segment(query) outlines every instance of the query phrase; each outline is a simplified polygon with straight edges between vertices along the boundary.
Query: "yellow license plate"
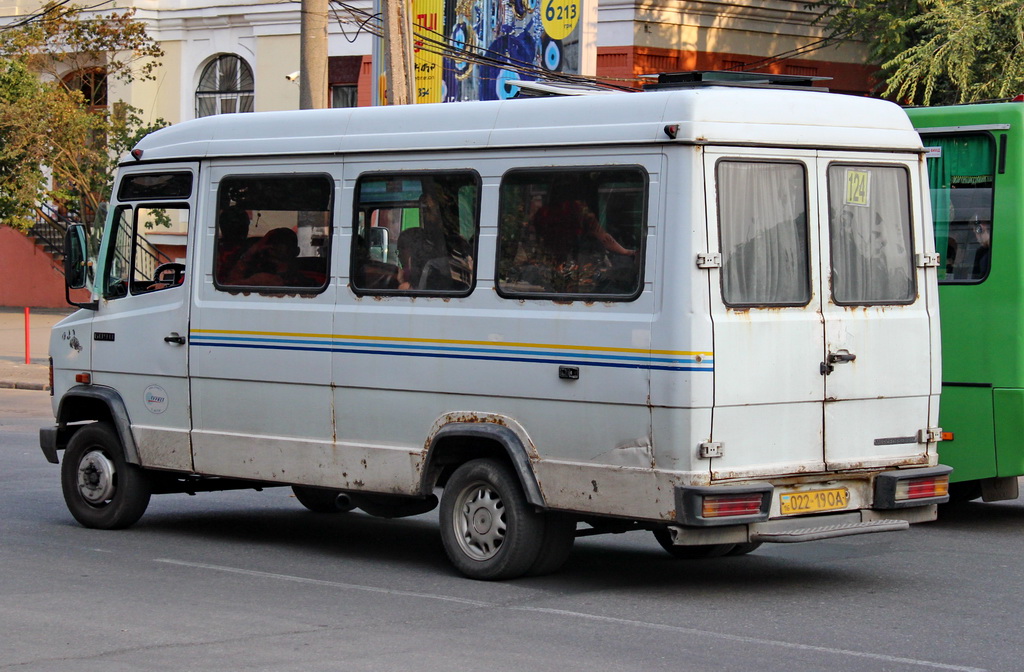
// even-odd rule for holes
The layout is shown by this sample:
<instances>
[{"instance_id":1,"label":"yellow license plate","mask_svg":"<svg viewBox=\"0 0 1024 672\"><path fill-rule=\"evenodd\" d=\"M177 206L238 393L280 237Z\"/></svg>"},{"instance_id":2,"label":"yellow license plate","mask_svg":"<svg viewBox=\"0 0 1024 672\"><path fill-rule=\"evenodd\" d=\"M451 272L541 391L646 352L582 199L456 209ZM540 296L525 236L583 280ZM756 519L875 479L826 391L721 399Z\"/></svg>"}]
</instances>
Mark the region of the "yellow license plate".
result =
<instances>
[{"instance_id":1,"label":"yellow license plate","mask_svg":"<svg viewBox=\"0 0 1024 672\"><path fill-rule=\"evenodd\" d=\"M780 495L780 514L785 515L792 515L813 513L825 511L845 509L849 503L849 492L847 488L836 488L789 493Z\"/></svg>"}]
</instances>

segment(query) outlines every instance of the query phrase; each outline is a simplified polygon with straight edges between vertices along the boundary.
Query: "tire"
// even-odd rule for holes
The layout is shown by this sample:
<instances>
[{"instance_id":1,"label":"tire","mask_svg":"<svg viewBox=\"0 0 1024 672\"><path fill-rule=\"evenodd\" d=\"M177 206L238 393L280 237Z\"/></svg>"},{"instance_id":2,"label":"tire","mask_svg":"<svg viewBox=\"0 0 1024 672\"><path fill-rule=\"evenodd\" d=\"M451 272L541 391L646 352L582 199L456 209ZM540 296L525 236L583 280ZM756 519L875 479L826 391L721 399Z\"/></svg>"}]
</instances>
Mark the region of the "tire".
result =
<instances>
[{"instance_id":1,"label":"tire","mask_svg":"<svg viewBox=\"0 0 1024 672\"><path fill-rule=\"evenodd\" d=\"M761 546L763 542L758 541L756 542L752 542L736 544L733 549L732 549L725 554L728 556L739 556L749 554Z\"/></svg>"},{"instance_id":2,"label":"tire","mask_svg":"<svg viewBox=\"0 0 1024 672\"><path fill-rule=\"evenodd\" d=\"M292 486L293 493L300 504L310 511L317 513L344 513L352 510L355 506L344 492L330 489L304 486Z\"/></svg>"},{"instance_id":3,"label":"tire","mask_svg":"<svg viewBox=\"0 0 1024 672\"><path fill-rule=\"evenodd\" d=\"M982 497L981 482L976 480L958 482L949 484L949 499L948 503L953 505L964 504Z\"/></svg>"},{"instance_id":4,"label":"tire","mask_svg":"<svg viewBox=\"0 0 1024 672\"><path fill-rule=\"evenodd\" d=\"M544 531L540 551L535 561L525 574L529 576L539 576L553 573L559 570L568 558L574 545L577 522L575 518L566 514L558 513L545 513L544 518Z\"/></svg>"},{"instance_id":5,"label":"tire","mask_svg":"<svg viewBox=\"0 0 1024 672\"><path fill-rule=\"evenodd\" d=\"M658 529L653 532L655 538L665 551L677 558L690 560L718 558L727 555L735 549L738 544L687 545L673 545L671 536L667 529Z\"/></svg>"},{"instance_id":6,"label":"tire","mask_svg":"<svg viewBox=\"0 0 1024 672\"><path fill-rule=\"evenodd\" d=\"M544 539L545 517L533 511L526 500L516 475L504 464L488 459L478 459L463 464L450 476L441 498L440 527L442 542L449 559L459 572L470 578L480 580L501 580L524 576L538 561Z\"/></svg>"},{"instance_id":7,"label":"tire","mask_svg":"<svg viewBox=\"0 0 1024 672\"><path fill-rule=\"evenodd\" d=\"M108 423L94 423L77 430L68 443L61 468L62 490L67 507L75 519L85 527L100 529L119 529L131 526L144 514L151 497L151 485L149 475L140 467L126 463L122 446L114 429Z\"/></svg>"}]
</instances>

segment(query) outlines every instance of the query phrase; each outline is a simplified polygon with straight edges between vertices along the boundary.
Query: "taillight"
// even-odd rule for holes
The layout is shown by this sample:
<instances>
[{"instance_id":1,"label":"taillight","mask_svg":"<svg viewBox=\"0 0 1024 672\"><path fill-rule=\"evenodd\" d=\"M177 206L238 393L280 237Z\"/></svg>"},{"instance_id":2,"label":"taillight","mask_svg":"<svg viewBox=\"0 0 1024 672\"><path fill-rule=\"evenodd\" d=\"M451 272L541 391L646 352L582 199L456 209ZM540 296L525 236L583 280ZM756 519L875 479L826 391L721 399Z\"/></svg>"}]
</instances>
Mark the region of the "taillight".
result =
<instances>
[{"instance_id":1,"label":"taillight","mask_svg":"<svg viewBox=\"0 0 1024 672\"><path fill-rule=\"evenodd\" d=\"M743 516L758 515L761 511L764 498L763 492L737 495L704 495L702 503L702 517L707 518L713 518L733 516Z\"/></svg>"},{"instance_id":2,"label":"taillight","mask_svg":"<svg viewBox=\"0 0 1024 672\"><path fill-rule=\"evenodd\" d=\"M889 471L878 474L875 480L873 508L886 510L921 506L929 504L940 504L948 501L949 475L952 471L950 467L942 465L931 467Z\"/></svg>"},{"instance_id":3,"label":"taillight","mask_svg":"<svg viewBox=\"0 0 1024 672\"><path fill-rule=\"evenodd\" d=\"M937 497L944 497L948 496L949 476L945 475L902 480L896 484L895 501L913 500Z\"/></svg>"},{"instance_id":4,"label":"taillight","mask_svg":"<svg viewBox=\"0 0 1024 672\"><path fill-rule=\"evenodd\" d=\"M48 369L48 376L49 390L50 396L54 396L54 375L53 360L51 356L48 359L49 364Z\"/></svg>"},{"instance_id":5,"label":"taillight","mask_svg":"<svg viewBox=\"0 0 1024 672\"><path fill-rule=\"evenodd\" d=\"M675 490L676 521L688 526L720 526L762 522L768 519L773 491L772 485L767 483L751 483L742 485L700 486L677 486Z\"/></svg>"}]
</instances>

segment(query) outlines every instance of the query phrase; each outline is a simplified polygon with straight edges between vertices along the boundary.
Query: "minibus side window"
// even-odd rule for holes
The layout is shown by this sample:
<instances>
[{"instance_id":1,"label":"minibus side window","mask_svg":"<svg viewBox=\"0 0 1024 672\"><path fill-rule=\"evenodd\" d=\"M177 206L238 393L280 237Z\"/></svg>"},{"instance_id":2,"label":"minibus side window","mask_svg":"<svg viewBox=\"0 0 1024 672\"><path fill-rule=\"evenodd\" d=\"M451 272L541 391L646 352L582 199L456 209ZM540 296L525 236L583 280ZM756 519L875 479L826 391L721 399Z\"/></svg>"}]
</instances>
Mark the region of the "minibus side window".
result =
<instances>
[{"instance_id":1,"label":"minibus side window","mask_svg":"<svg viewBox=\"0 0 1024 672\"><path fill-rule=\"evenodd\" d=\"M161 199L186 199L190 197L192 192L192 172L170 172L168 173L143 173L126 175L121 182L118 191L118 201L132 201Z\"/></svg>"},{"instance_id":2,"label":"minibus side window","mask_svg":"<svg viewBox=\"0 0 1024 672\"><path fill-rule=\"evenodd\" d=\"M328 285L329 273L332 192L334 184L330 175L240 175L224 177L219 183L213 270L214 284L220 291L259 290L269 293L319 293Z\"/></svg>"},{"instance_id":3,"label":"minibus side window","mask_svg":"<svg viewBox=\"0 0 1024 672\"><path fill-rule=\"evenodd\" d=\"M496 281L498 293L506 298L594 298L604 300L635 300L642 288L642 267L647 195L647 175L641 167L581 167L569 169L512 170L503 176L499 196L499 244Z\"/></svg>"},{"instance_id":4,"label":"minibus side window","mask_svg":"<svg viewBox=\"0 0 1024 672\"><path fill-rule=\"evenodd\" d=\"M977 283L986 279L990 271L996 150L994 138L990 134L978 132L952 135L923 135L927 151L927 165L930 185L936 247L942 258L938 276L940 283Z\"/></svg>"},{"instance_id":5,"label":"minibus side window","mask_svg":"<svg viewBox=\"0 0 1024 672\"><path fill-rule=\"evenodd\" d=\"M753 162L726 160L716 166L720 246L722 257L721 283L724 303L732 307L783 306L803 306L809 302L811 295L809 263L806 172L802 163Z\"/></svg>"},{"instance_id":6,"label":"minibus side window","mask_svg":"<svg viewBox=\"0 0 1024 672\"><path fill-rule=\"evenodd\" d=\"M137 295L180 286L184 280L185 265L163 256L153 244L148 241L145 234L169 232L182 233L187 232L189 209L181 204L155 204L142 207L120 206L115 210L112 242L107 252L103 293L104 298L115 299L131 294Z\"/></svg>"},{"instance_id":7,"label":"minibus side window","mask_svg":"<svg viewBox=\"0 0 1024 672\"><path fill-rule=\"evenodd\" d=\"M832 272L832 296L837 305L905 304L914 302L916 290L909 194L909 172L902 166L831 164L828 171L829 214Z\"/></svg>"},{"instance_id":8,"label":"minibus side window","mask_svg":"<svg viewBox=\"0 0 1024 672\"><path fill-rule=\"evenodd\" d=\"M113 221L113 237L107 251L106 270L103 296L107 299L113 299L127 296L129 283L131 275L131 263L133 223L133 209L129 206L120 206L115 213Z\"/></svg>"},{"instance_id":9,"label":"minibus side window","mask_svg":"<svg viewBox=\"0 0 1024 672\"><path fill-rule=\"evenodd\" d=\"M465 296L471 292L475 282L475 261L479 224L479 176L471 171L442 172L377 173L360 176L356 188L352 258L352 288L358 295L371 294Z\"/></svg>"}]
</instances>

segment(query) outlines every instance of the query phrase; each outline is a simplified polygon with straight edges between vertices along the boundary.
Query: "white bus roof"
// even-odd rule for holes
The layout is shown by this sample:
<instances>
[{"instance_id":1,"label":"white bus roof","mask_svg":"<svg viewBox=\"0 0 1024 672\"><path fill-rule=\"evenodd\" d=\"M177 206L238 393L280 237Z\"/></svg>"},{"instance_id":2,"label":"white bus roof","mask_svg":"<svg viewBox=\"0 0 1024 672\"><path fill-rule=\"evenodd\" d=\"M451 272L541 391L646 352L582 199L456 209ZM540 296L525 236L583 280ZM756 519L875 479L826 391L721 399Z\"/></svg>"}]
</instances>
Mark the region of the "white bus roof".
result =
<instances>
[{"instance_id":1,"label":"white bus roof","mask_svg":"<svg viewBox=\"0 0 1024 672\"><path fill-rule=\"evenodd\" d=\"M503 101L412 105L218 115L181 123L148 135L137 145L142 161L278 155L313 155L365 152L657 143L673 142L683 143L918 151L923 145L901 107L881 100L815 91L714 86L654 92L515 99ZM678 127L674 141L664 129L671 125ZM127 155L123 163L135 162Z\"/></svg>"}]
</instances>

